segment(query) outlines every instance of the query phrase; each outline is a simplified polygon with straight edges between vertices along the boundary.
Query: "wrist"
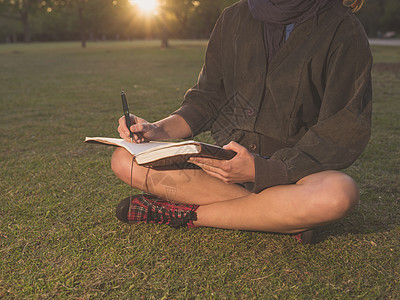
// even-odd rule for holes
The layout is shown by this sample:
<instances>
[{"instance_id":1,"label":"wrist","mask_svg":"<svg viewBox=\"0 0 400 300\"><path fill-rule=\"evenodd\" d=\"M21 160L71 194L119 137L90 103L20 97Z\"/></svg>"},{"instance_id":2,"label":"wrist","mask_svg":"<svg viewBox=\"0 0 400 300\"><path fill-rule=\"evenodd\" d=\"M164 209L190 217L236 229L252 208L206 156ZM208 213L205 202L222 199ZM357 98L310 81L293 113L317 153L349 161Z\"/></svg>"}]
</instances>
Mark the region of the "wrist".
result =
<instances>
[{"instance_id":1,"label":"wrist","mask_svg":"<svg viewBox=\"0 0 400 300\"><path fill-rule=\"evenodd\" d=\"M151 133L151 135L150 139L154 140L158 140L169 139L165 136L165 132L162 127L156 122L154 123L150 123L151 129L149 133Z\"/></svg>"},{"instance_id":2,"label":"wrist","mask_svg":"<svg viewBox=\"0 0 400 300\"><path fill-rule=\"evenodd\" d=\"M185 120L181 117L177 115L173 115L158 121L152 124L156 127L155 131L157 134L158 139L181 139L186 138L191 135L191 131Z\"/></svg>"}]
</instances>

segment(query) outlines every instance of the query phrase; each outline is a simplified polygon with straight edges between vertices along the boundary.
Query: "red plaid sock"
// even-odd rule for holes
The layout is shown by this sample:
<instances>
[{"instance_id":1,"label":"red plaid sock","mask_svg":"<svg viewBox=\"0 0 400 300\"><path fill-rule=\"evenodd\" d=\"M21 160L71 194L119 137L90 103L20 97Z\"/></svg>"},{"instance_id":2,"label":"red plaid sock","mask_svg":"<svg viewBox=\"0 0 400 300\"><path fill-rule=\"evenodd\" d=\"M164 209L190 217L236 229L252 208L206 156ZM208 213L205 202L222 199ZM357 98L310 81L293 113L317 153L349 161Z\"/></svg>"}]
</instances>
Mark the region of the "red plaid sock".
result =
<instances>
[{"instance_id":1,"label":"red plaid sock","mask_svg":"<svg viewBox=\"0 0 400 300\"><path fill-rule=\"evenodd\" d=\"M186 227L191 228L196 227L192 222L197 220L197 216L196 211L199 206L197 205L176 204L161 200L153 196L140 194L133 196L131 200L127 217L127 221L130 223L135 223L142 222L158 224L165 224L175 228Z\"/></svg>"},{"instance_id":2,"label":"red plaid sock","mask_svg":"<svg viewBox=\"0 0 400 300\"><path fill-rule=\"evenodd\" d=\"M310 229L311 230L304 231L300 233L294 235L294 236L299 243L304 244L310 244L314 243L315 233L314 235L314 230Z\"/></svg>"}]
</instances>

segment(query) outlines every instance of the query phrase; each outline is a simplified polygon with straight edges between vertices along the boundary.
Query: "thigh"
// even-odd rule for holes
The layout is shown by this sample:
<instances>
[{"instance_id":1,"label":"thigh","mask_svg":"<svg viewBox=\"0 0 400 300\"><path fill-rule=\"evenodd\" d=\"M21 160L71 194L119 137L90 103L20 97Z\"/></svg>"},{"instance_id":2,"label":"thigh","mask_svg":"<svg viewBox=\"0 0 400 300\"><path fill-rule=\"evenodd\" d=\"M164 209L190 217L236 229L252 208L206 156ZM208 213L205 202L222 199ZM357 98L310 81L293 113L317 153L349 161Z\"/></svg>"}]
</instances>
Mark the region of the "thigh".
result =
<instances>
[{"instance_id":1,"label":"thigh","mask_svg":"<svg viewBox=\"0 0 400 300\"><path fill-rule=\"evenodd\" d=\"M153 169L140 166L132 162L132 155L122 148L117 148L114 153L111 162L112 168L115 173L120 179L136 188L155 195L166 200L181 203L204 205L238 198L246 196L250 194L246 189L235 184L227 184L222 181L207 174L200 169L178 168L167 170Z\"/></svg>"},{"instance_id":2,"label":"thigh","mask_svg":"<svg viewBox=\"0 0 400 300\"><path fill-rule=\"evenodd\" d=\"M143 189L164 199L175 202L182 203L203 205L213 203L234 199L246 196L250 194L246 189L235 184L227 184L218 179L206 174L202 169L188 169L183 168L172 170L165 170L147 169L144 185Z\"/></svg>"},{"instance_id":3,"label":"thigh","mask_svg":"<svg viewBox=\"0 0 400 300\"><path fill-rule=\"evenodd\" d=\"M280 232L295 232L330 223L343 217L349 213L358 201L358 189L353 179L344 173L336 171L324 171L304 177L295 184L277 186L266 189L258 194L253 194L243 199L241 211L245 211L246 207L250 208L249 214L256 212L260 215L259 220L263 220L268 219L268 221L258 221L262 226L266 226L263 230L267 231L270 230ZM257 217L253 219L257 221Z\"/></svg>"}]
</instances>

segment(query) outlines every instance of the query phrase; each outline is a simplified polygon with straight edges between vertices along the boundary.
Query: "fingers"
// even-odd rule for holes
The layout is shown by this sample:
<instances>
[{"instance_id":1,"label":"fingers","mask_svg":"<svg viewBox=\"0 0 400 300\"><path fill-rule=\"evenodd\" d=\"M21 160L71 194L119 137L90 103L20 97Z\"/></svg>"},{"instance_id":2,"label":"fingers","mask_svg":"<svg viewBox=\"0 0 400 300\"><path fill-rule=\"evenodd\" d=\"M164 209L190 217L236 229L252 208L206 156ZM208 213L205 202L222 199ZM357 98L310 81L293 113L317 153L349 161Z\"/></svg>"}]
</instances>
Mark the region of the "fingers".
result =
<instances>
[{"instance_id":1,"label":"fingers","mask_svg":"<svg viewBox=\"0 0 400 300\"><path fill-rule=\"evenodd\" d=\"M130 133L126 125L125 117L123 115L119 120L119 125L117 130L118 130L120 137L126 140L130 141Z\"/></svg>"},{"instance_id":2,"label":"fingers","mask_svg":"<svg viewBox=\"0 0 400 300\"><path fill-rule=\"evenodd\" d=\"M125 128L127 129L125 118L123 115L122 117L120 117L118 121L119 125L119 127Z\"/></svg>"},{"instance_id":3,"label":"fingers","mask_svg":"<svg viewBox=\"0 0 400 300\"><path fill-rule=\"evenodd\" d=\"M243 153L241 152L246 151L247 153L247 149L239 144L233 141L230 142L230 143L222 147L227 150L231 150L238 153Z\"/></svg>"},{"instance_id":4,"label":"fingers","mask_svg":"<svg viewBox=\"0 0 400 300\"><path fill-rule=\"evenodd\" d=\"M227 184L234 183L234 182L218 173L215 173L211 171L205 170L203 168L203 171L209 175L214 177L222 181Z\"/></svg>"},{"instance_id":5,"label":"fingers","mask_svg":"<svg viewBox=\"0 0 400 300\"><path fill-rule=\"evenodd\" d=\"M133 124L148 123L147 121L142 118L136 116L131 114L130 116L131 118L131 123Z\"/></svg>"},{"instance_id":6,"label":"fingers","mask_svg":"<svg viewBox=\"0 0 400 300\"><path fill-rule=\"evenodd\" d=\"M232 167L229 161L218 160L214 159L201 158L197 157L193 157L188 161L198 166L204 170L204 171L210 175L218 178L227 183L231 182L230 181L230 172L232 171Z\"/></svg>"},{"instance_id":7,"label":"fingers","mask_svg":"<svg viewBox=\"0 0 400 300\"><path fill-rule=\"evenodd\" d=\"M255 167L254 156L244 147L234 142L232 142L225 146L224 147L225 149L230 150L237 152L236 156L230 160L221 160L197 157L191 158L189 162L193 163L203 169L206 173L219 179L226 183L249 182L254 182L255 178Z\"/></svg>"},{"instance_id":8,"label":"fingers","mask_svg":"<svg viewBox=\"0 0 400 300\"><path fill-rule=\"evenodd\" d=\"M132 126L131 125L130 129L133 134L133 142L140 143L145 141L145 139L143 136L142 132L144 129L145 120L141 118L139 118L131 114L130 117ZM126 124L126 121L124 116L122 116L118 121L119 125L117 129L120 135L120 137L128 141L132 141L131 139L130 132Z\"/></svg>"},{"instance_id":9,"label":"fingers","mask_svg":"<svg viewBox=\"0 0 400 300\"><path fill-rule=\"evenodd\" d=\"M201 165L207 168L214 169L222 169L226 168L226 167L223 160L212 159L199 157L191 157L189 161L196 164Z\"/></svg>"}]
</instances>

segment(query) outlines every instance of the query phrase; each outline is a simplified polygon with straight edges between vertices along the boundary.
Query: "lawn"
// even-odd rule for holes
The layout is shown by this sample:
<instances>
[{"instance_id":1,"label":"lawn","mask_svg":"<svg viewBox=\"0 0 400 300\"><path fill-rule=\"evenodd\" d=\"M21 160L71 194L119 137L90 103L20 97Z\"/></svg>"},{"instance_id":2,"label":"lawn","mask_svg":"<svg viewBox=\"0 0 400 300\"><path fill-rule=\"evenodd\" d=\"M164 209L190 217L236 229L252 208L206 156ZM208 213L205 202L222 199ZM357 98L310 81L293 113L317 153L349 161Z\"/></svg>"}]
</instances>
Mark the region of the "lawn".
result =
<instances>
[{"instance_id":1,"label":"lawn","mask_svg":"<svg viewBox=\"0 0 400 300\"><path fill-rule=\"evenodd\" d=\"M187 88L194 84L202 63L206 43L202 41L172 41L170 50L160 50L159 42L145 41L109 43L89 43L87 49L81 49L78 43L49 43L26 45L0 45L0 298L109 298L154 299L207 298L316 298L320 299L367 298L400 298L400 100L400 48L373 47L375 63L373 73L374 97L373 134L366 150L353 166L345 170L360 184L361 202L349 216L334 224L324 227L315 245L301 246L291 236L253 232L245 232L208 228L175 230L165 226L141 224L136 226L122 225L113 215L118 201L130 194L130 188L116 179L110 168L111 147L83 144L85 136L117 136L117 120L122 112L119 95L121 90L126 91L132 111L152 122L177 109ZM208 140L209 136L203 135L199 139Z\"/></svg>"}]
</instances>

